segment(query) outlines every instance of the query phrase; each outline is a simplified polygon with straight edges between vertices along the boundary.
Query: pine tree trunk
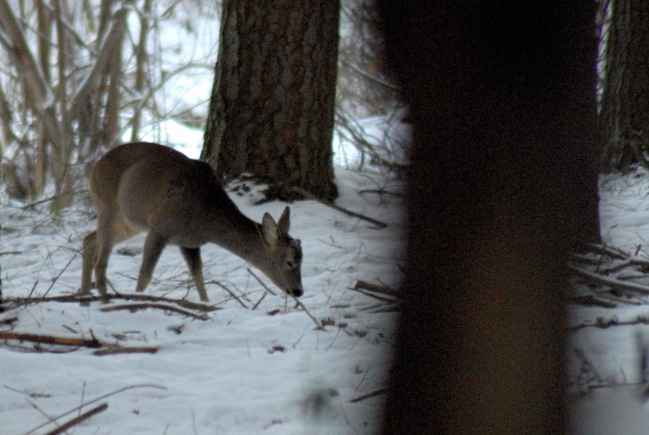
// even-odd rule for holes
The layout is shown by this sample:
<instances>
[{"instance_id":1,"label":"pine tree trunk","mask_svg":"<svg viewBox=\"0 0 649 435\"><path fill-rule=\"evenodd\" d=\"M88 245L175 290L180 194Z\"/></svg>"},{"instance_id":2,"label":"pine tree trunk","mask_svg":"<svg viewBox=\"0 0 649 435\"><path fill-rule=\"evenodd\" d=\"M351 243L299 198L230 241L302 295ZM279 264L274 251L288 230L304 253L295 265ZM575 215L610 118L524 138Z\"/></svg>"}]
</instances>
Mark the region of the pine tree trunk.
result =
<instances>
[{"instance_id":1,"label":"pine tree trunk","mask_svg":"<svg viewBox=\"0 0 649 435\"><path fill-rule=\"evenodd\" d=\"M634 163L639 163L649 166L645 153L649 151L649 32L646 27L649 19L649 3L641 0L615 0L613 4L612 19L607 44L605 81L600 114L600 131L603 148L602 163L604 171L624 170Z\"/></svg>"},{"instance_id":2,"label":"pine tree trunk","mask_svg":"<svg viewBox=\"0 0 649 435\"><path fill-rule=\"evenodd\" d=\"M298 186L321 198L331 200L338 195L333 179L333 170L331 141L333 127L340 2L326 0L281 2L227 1L223 3L219 57L215 70L215 79L201 158L211 163L220 177L227 181L246 173L252 173L254 177L271 185L287 187Z\"/></svg>"}]
</instances>

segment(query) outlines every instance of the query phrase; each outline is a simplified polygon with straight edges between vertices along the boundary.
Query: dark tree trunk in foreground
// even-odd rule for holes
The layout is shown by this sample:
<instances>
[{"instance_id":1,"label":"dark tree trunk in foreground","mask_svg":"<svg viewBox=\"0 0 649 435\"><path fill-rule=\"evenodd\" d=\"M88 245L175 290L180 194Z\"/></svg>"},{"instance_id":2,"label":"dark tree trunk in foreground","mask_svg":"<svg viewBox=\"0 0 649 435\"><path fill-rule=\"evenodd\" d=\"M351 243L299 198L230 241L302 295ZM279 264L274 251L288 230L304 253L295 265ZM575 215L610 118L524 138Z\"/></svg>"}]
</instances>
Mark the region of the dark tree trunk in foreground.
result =
<instances>
[{"instance_id":1,"label":"dark tree trunk in foreground","mask_svg":"<svg viewBox=\"0 0 649 435\"><path fill-rule=\"evenodd\" d=\"M645 155L649 150L649 27L649 2L641 0L615 0L605 56L606 68L600 116L600 131L603 148L602 159L604 171L627 170L633 163L641 163L649 167L649 161Z\"/></svg>"},{"instance_id":2,"label":"dark tree trunk in foreground","mask_svg":"<svg viewBox=\"0 0 649 435\"><path fill-rule=\"evenodd\" d=\"M595 71L595 2L588 0L525 2L471 1L425 3L382 0L380 6L388 61L401 84L413 124L412 166L409 170L409 211L408 262L398 334L398 351L391 375L382 434L533 434L564 433L563 376L564 291L567 281L566 253L580 240L598 240L595 226L597 211L597 173L593 134L596 128Z\"/></svg>"},{"instance_id":3,"label":"dark tree trunk in foreground","mask_svg":"<svg viewBox=\"0 0 649 435\"><path fill-rule=\"evenodd\" d=\"M226 0L223 4L219 56L215 70L215 80L201 158L211 163L218 175L227 181L247 172L256 178L272 185L288 187L298 186L322 198L332 200L338 195L333 179L332 149L331 145L334 111L340 4L336 0L267 2Z\"/></svg>"}]
</instances>

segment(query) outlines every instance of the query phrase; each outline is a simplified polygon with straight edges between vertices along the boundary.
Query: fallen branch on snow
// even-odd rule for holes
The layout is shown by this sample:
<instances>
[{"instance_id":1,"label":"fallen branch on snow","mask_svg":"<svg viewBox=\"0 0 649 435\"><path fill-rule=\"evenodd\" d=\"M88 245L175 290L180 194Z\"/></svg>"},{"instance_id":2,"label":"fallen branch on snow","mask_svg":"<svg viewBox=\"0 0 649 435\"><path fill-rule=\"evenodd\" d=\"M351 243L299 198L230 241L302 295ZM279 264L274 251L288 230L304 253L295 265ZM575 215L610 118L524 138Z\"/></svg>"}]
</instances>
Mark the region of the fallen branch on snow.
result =
<instances>
[{"instance_id":1,"label":"fallen branch on snow","mask_svg":"<svg viewBox=\"0 0 649 435\"><path fill-rule=\"evenodd\" d=\"M614 288L622 292L629 291L649 295L649 287L642 285L628 282L591 272L579 267L572 266L571 269L578 273L583 278L595 284L609 286Z\"/></svg>"},{"instance_id":2,"label":"fallen branch on snow","mask_svg":"<svg viewBox=\"0 0 649 435\"><path fill-rule=\"evenodd\" d=\"M308 199L313 200L327 206L339 211L350 216L365 220L381 228L387 227L388 225L382 222L366 216L350 211L339 206L331 202L323 200L310 193L299 187L294 186L292 190L299 194Z\"/></svg>"},{"instance_id":3,"label":"fallen branch on snow","mask_svg":"<svg viewBox=\"0 0 649 435\"><path fill-rule=\"evenodd\" d=\"M590 327L605 329L612 327L619 326L629 326L642 324L643 325L649 325L649 317L642 316L638 316L635 320L625 321L620 321L615 318L607 319L601 318L597 318L595 323L585 323L581 324L568 328L568 332L573 332L582 329Z\"/></svg>"},{"instance_id":4,"label":"fallen branch on snow","mask_svg":"<svg viewBox=\"0 0 649 435\"><path fill-rule=\"evenodd\" d=\"M140 347L125 347L115 345L111 346L107 346L93 352L94 355L99 356L111 355L122 354L145 353L153 354L157 352L158 348L156 347L146 347L148 346Z\"/></svg>"},{"instance_id":5,"label":"fallen branch on snow","mask_svg":"<svg viewBox=\"0 0 649 435\"><path fill-rule=\"evenodd\" d=\"M23 333L18 333L7 331L0 331L0 340L14 340L24 342L24 341L42 344L70 346L77 347L83 347L103 350L95 352L96 355L102 355L122 353L154 353L159 349L156 347L123 347L116 344L100 342L97 338L88 339L72 337L59 337L48 335L43 335Z\"/></svg>"},{"instance_id":6,"label":"fallen branch on snow","mask_svg":"<svg viewBox=\"0 0 649 435\"><path fill-rule=\"evenodd\" d=\"M388 287L369 283L361 280L358 280L355 285L352 289L357 291L362 290L367 290L376 293L378 293L394 297L400 296L398 291ZM387 299L379 298L385 300Z\"/></svg>"},{"instance_id":7,"label":"fallen branch on snow","mask_svg":"<svg viewBox=\"0 0 649 435\"><path fill-rule=\"evenodd\" d=\"M128 310L132 312L151 308L154 309L159 309L176 313L199 320L205 321L210 319L206 314L197 314L192 312L175 306L157 303L146 303L132 303L116 305L112 305L100 308L100 311L105 312L110 312L120 310Z\"/></svg>"},{"instance_id":8,"label":"fallen branch on snow","mask_svg":"<svg viewBox=\"0 0 649 435\"><path fill-rule=\"evenodd\" d=\"M0 331L0 339L5 340L12 340L25 341L37 343L56 345L61 345L92 348L100 348L104 345L99 340L94 337L92 339L88 339L69 337L58 337L47 335L42 335L23 333L18 333L7 331Z\"/></svg>"},{"instance_id":9,"label":"fallen branch on snow","mask_svg":"<svg viewBox=\"0 0 649 435\"><path fill-rule=\"evenodd\" d=\"M377 396L383 394L388 390L386 389L382 389L377 391L376 391L359 397L354 399L350 400L350 403L355 403Z\"/></svg>"},{"instance_id":10,"label":"fallen branch on snow","mask_svg":"<svg viewBox=\"0 0 649 435\"><path fill-rule=\"evenodd\" d=\"M247 309L249 308L246 304L242 302L238 296L237 296L229 289L224 285L217 281L212 281L205 283L208 284L215 284L219 286L227 292L241 305L245 308Z\"/></svg>"},{"instance_id":11,"label":"fallen branch on snow","mask_svg":"<svg viewBox=\"0 0 649 435\"><path fill-rule=\"evenodd\" d=\"M108 408L108 404L104 403L74 418L66 423L47 433L46 435L57 435L65 432L69 429L100 413L104 411Z\"/></svg>"},{"instance_id":12,"label":"fallen branch on snow","mask_svg":"<svg viewBox=\"0 0 649 435\"><path fill-rule=\"evenodd\" d=\"M105 399L109 397L123 392L131 389L140 388L154 388L164 390L168 389L162 386L147 384L141 384L139 385L133 385L122 388L107 394L103 395L92 400L82 404L45 422L25 433L25 435L30 435L42 428L54 422L59 419L76 412L87 406Z\"/></svg>"},{"instance_id":13,"label":"fallen branch on snow","mask_svg":"<svg viewBox=\"0 0 649 435\"><path fill-rule=\"evenodd\" d=\"M649 284L648 280L649 260L645 255L639 255L640 247L632 254L610 246L598 244L586 244L587 252L573 253L570 257L570 268L573 273L573 280L570 293L567 297L567 303L589 306L599 306L607 308L615 308L618 304L631 305L644 305L649 304Z\"/></svg>"},{"instance_id":14,"label":"fallen branch on snow","mask_svg":"<svg viewBox=\"0 0 649 435\"><path fill-rule=\"evenodd\" d=\"M142 294L109 294L105 299L112 300L129 300L153 302L163 302L177 305L184 308L205 312L210 312L223 309L212 305L206 305L201 303L197 303L181 299L174 299L157 296ZM66 302L74 303L102 301L102 296L73 294L69 295L48 297L8 298L7 297L5 305L23 306L46 302Z\"/></svg>"},{"instance_id":15,"label":"fallen branch on snow","mask_svg":"<svg viewBox=\"0 0 649 435\"><path fill-rule=\"evenodd\" d=\"M295 301L297 305L302 307L303 311L311 318L316 325L316 329L324 330L325 324L318 322L318 320L314 318L303 303L294 295L290 294L290 295ZM264 287L266 291L274 295L274 294L261 280L249 267L247 271ZM261 300L254 306L256 307ZM288 297L289 294L285 293Z\"/></svg>"}]
</instances>

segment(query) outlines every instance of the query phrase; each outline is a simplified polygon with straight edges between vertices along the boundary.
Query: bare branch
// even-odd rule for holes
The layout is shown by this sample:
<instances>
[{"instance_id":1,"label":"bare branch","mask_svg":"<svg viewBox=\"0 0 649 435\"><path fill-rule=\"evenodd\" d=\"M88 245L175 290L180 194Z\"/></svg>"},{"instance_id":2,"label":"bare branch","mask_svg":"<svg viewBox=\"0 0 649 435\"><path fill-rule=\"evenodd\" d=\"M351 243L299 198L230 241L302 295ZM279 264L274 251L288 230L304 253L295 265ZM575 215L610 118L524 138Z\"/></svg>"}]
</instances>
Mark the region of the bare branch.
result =
<instances>
[{"instance_id":1,"label":"bare branch","mask_svg":"<svg viewBox=\"0 0 649 435\"><path fill-rule=\"evenodd\" d=\"M35 112L40 112L48 101L52 100L51 91L47 85L44 76L29 47L12 9L6 0L0 0L0 25L10 41L12 50L24 79L29 100L31 105Z\"/></svg>"},{"instance_id":2,"label":"bare branch","mask_svg":"<svg viewBox=\"0 0 649 435\"><path fill-rule=\"evenodd\" d=\"M145 66L147 54L146 47L147 40L149 29L150 15L152 7L152 0L145 0L144 7L140 19L140 33L137 47L136 48L136 68L135 91L136 93L141 94L144 88L145 70ZM132 121L132 132L131 141L137 141L139 138L139 130L140 126L141 110L137 109L134 114Z\"/></svg>"},{"instance_id":3,"label":"bare branch","mask_svg":"<svg viewBox=\"0 0 649 435\"><path fill-rule=\"evenodd\" d=\"M59 419L76 412L87 406L128 390L138 388L154 388L164 390L168 389L162 386L149 384L140 384L138 385L133 385L122 388L107 394L103 395L92 400L82 404L54 418L54 420ZM50 424L52 422L48 421L32 429L24 435L30 435L42 428Z\"/></svg>"},{"instance_id":4,"label":"bare branch","mask_svg":"<svg viewBox=\"0 0 649 435\"><path fill-rule=\"evenodd\" d=\"M222 309L222 308L210 305L183 300L179 300L156 296L143 294L129 294L124 293L117 295L110 294L105 297L109 300L132 300L171 303L189 309L205 312L210 312ZM87 302L94 302L103 300L101 296L96 296L76 294L62 296L46 297L12 298L6 299L7 304L16 307L46 302L68 302L72 303Z\"/></svg>"},{"instance_id":5,"label":"bare branch","mask_svg":"<svg viewBox=\"0 0 649 435\"><path fill-rule=\"evenodd\" d=\"M58 435L79 424L95 415L96 415L104 411L108 408L108 404L104 403L78 416L57 428L47 433L46 435Z\"/></svg>"},{"instance_id":6,"label":"bare branch","mask_svg":"<svg viewBox=\"0 0 649 435\"><path fill-rule=\"evenodd\" d=\"M247 309L249 309L249 307L244 303L229 289L224 285L217 281L211 281L210 283L216 284L228 292L239 304L243 307Z\"/></svg>"},{"instance_id":7,"label":"bare branch","mask_svg":"<svg viewBox=\"0 0 649 435\"><path fill-rule=\"evenodd\" d=\"M150 308L163 310L178 313L188 317L191 317L195 319L205 321L210 319L206 314L198 314L170 305L155 303L129 303L131 304L114 305L101 308L100 311L105 312L110 312L120 310L138 311Z\"/></svg>"},{"instance_id":8,"label":"bare branch","mask_svg":"<svg viewBox=\"0 0 649 435\"><path fill-rule=\"evenodd\" d=\"M30 108L37 115L41 117L49 138L55 148L59 149L61 142L59 125L52 106L54 99L51 91L38 64L30 50L24 35L11 8L6 0L0 0L0 25L6 36L2 38L3 44L13 59L19 71Z\"/></svg>"},{"instance_id":9,"label":"bare branch","mask_svg":"<svg viewBox=\"0 0 649 435\"><path fill-rule=\"evenodd\" d=\"M122 354L144 353L154 354L158 351L158 347L149 347L145 346L139 347L129 347L113 346L102 348L93 352L93 355L100 356Z\"/></svg>"},{"instance_id":10,"label":"bare branch","mask_svg":"<svg viewBox=\"0 0 649 435\"><path fill-rule=\"evenodd\" d=\"M586 270L582 268L572 266L571 269L578 273L582 277L593 283L600 285L610 286L622 291L629 291L649 295L649 287L642 285L623 281L610 277L597 274Z\"/></svg>"},{"instance_id":11,"label":"bare branch","mask_svg":"<svg viewBox=\"0 0 649 435\"><path fill-rule=\"evenodd\" d=\"M125 18L129 8L127 7L122 7L115 12L112 19L110 27L102 44L98 51L96 60L92 68L80 86L76 94L72 99L71 107L78 108L82 107L82 103L92 95L98 85L99 79L105 69L109 63L115 47L121 40L121 38L126 28L126 22ZM81 113L86 114L82 111Z\"/></svg>"},{"instance_id":12,"label":"bare branch","mask_svg":"<svg viewBox=\"0 0 649 435\"><path fill-rule=\"evenodd\" d=\"M294 186L292 190L298 193L304 197L318 202L328 206L344 213L350 216L365 220L381 228L387 227L387 224L369 217L350 211L339 206L331 202L323 200L310 193L299 187Z\"/></svg>"},{"instance_id":13,"label":"bare branch","mask_svg":"<svg viewBox=\"0 0 649 435\"><path fill-rule=\"evenodd\" d=\"M59 337L47 335L42 335L23 333L16 333L8 331L0 331L0 339L5 340L14 340L55 345L73 346L78 347L101 348L103 344L93 337L92 339L87 339L71 337Z\"/></svg>"},{"instance_id":14,"label":"bare branch","mask_svg":"<svg viewBox=\"0 0 649 435\"><path fill-rule=\"evenodd\" d=\"M399 292L391 288L384 286L373 284L360 280L358 280L354 288L355 290L362 289L391 296L397 297L399 296Z\"/></svg>"},{"instance_id":15,"label":"bare branch","mask_svg":"<svg viewBox=\"0 0 649 435\"><path fill-rule=\"evenodd\" d=\"M350 400L350 403L355 403L380 395L384 394L388 390L386 389L380 389L382 390L375 391L371 393L364 395L354 399Z\"/></svg>"},{"instance_id":16,"label":"bare branch","mask_svg":"<svg viewBox=\"0 0 649 435\"><path fill-rule=\"evenodd\" d=\"M345 65L349 67L354 71L361 75L365 78L376 83L395 91L400 91L399 87L384 80L379 77L366 72L362 70L353 64L341 58L341 62Z\"/></svg>"}]
</instances>

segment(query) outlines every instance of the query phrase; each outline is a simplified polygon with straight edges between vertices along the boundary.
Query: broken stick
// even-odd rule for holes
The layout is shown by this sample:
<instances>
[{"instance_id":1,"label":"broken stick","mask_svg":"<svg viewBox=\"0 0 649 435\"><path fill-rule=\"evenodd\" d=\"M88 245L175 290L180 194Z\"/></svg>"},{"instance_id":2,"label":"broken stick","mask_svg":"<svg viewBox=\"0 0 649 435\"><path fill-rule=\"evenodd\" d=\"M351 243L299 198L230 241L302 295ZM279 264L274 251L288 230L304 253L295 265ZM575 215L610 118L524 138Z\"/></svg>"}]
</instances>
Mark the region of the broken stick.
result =
<instances>
[{"instance_id":1,"label":"broken stick","mask_svg":"<svg viewBox=\"0 0 649 435\"><path fill-rule=\"evenodd\" d=\"M69 429L79 424L97 414L104 411L108 408L108 404L104 403L88 411L83 413L64 424L49 432L45 435L57 435L65 432Z\"/></svg>"},{"instance_id":2,"label":"broken stick","mask_svg":"<svg viewBox=\"0 0 649 435\"><path fill-rule=\"evenodd\" d=\"M159 349L156 347L122 347L116 344L104 343L95 338L89 339L70 337L59 337L53 336L11 332L9 331L0 331L0 340L15 340L23 342L25 341L44 344L83 347L98 349L106 349L106 351L94 354L101 355L124 353L154 353Z\"/></svg>"},{"instance_id":3,"label":"broken stick","mask_svg":"<svg viewBox=\"0 0 649 435\"><path fill-rule=\"evenodd\" d=\"M170 305L157 303L127 303L129 304L112 305L101 308L100 311L105 312L110 312L120 310L127 310L134 311L143 310L148 308L159 309L176 313L199 320L205 321L210 319L206 314L197 314L181 308Z\"/></svg>"},{"instance_id":4,"label":"broken stick","mask_svg":"<svg viewBox=\"0 0 649 435\"><path fill-rule=\"evenodd\" d=\"M313 200L337 210L350 216L365 220L381 228L384 228L388 226L387 224L369 217L350 211L339 206L331 202L323 200L310 193L299 187L294 186L292 190L306 198Z\"/></svg>"}]
</instances>

